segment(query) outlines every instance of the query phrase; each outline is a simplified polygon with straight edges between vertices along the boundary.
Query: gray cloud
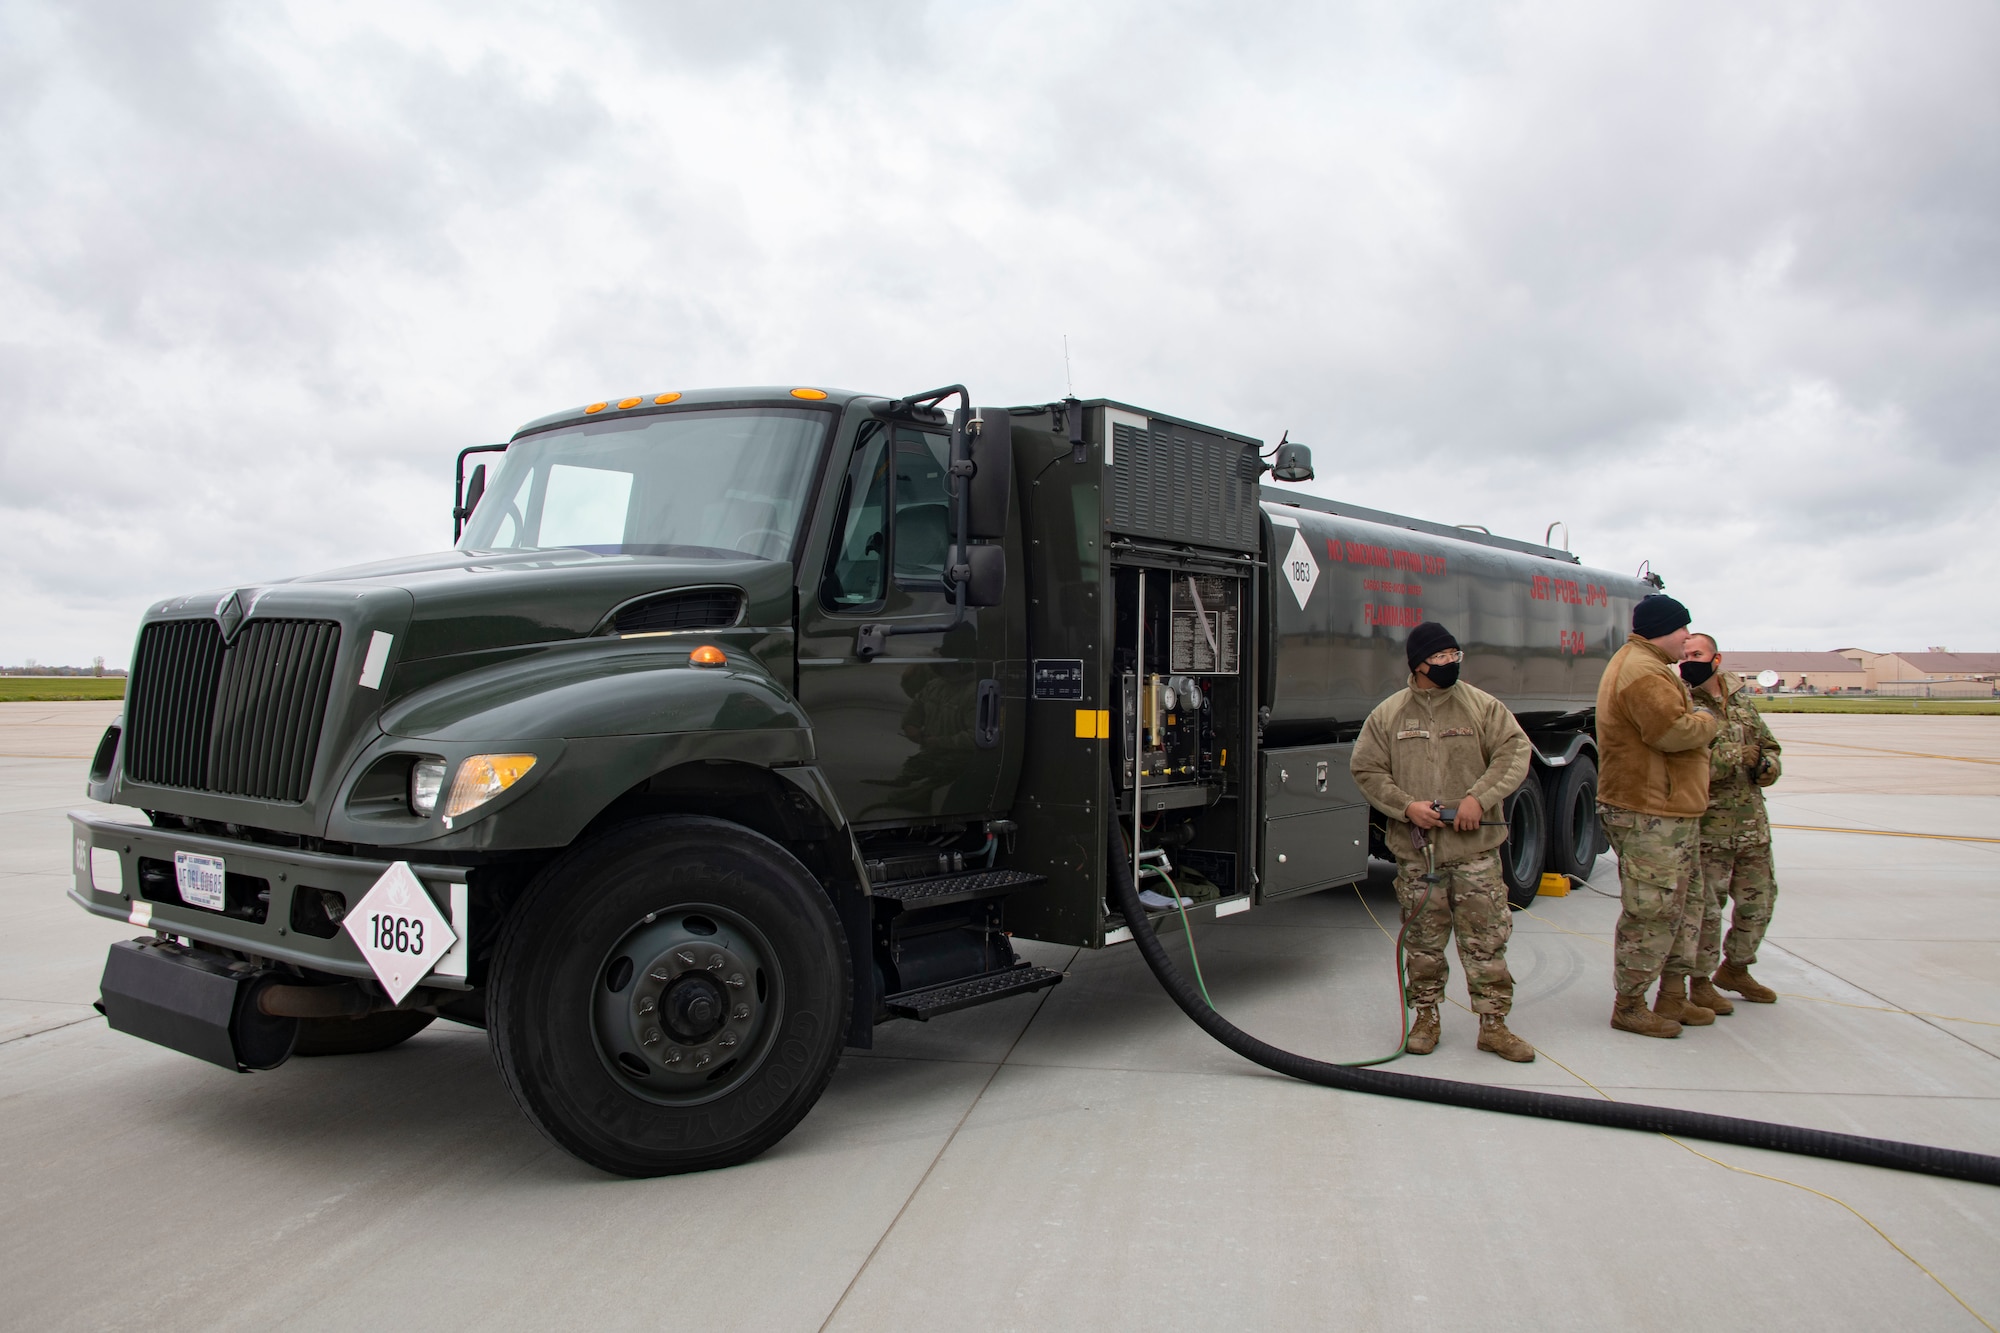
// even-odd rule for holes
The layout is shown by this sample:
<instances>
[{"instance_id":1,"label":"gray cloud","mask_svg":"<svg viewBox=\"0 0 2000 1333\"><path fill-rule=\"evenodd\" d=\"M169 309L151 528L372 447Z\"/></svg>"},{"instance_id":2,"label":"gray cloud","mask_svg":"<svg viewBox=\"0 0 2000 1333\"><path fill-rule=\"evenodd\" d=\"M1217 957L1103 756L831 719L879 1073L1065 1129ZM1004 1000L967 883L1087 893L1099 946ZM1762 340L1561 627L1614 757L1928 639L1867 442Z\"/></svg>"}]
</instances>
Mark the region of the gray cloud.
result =
<instances>
[{"instance_id":1,"label":"gray cloud","mask_svg":"<svg viewBox=\"0 0 2000 1333\"><path fill-rule=\"evenodd\" d=\"M1900 14L1869 6L1315 6L932 4L448 8L11 5L0 16L0 582L0 661L122 658L137 611L155 596L442 545L451 453L558 406L643 388L794 380L893 390L964 379L988 402L1058 397L1069 334L1078 388L1315 446L1324 493L1532 536L1563 518L1587 560L1622 569L1648 557L1724 639L1747 647L1908 646L1991 634L2000 607L1994 555L2000 284L2000 14L1967 2Z\"/></svg>"}]
</instances>

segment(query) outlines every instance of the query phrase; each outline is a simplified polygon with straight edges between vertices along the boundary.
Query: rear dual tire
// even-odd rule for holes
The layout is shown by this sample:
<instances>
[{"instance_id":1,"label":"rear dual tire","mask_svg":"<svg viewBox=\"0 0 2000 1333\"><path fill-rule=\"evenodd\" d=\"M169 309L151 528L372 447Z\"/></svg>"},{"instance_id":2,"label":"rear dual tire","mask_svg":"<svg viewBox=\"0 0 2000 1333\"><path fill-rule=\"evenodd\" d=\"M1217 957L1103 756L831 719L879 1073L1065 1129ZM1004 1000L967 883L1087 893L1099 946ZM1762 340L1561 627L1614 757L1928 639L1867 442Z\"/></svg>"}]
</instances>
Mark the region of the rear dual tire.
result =
<instances>
[{"instance_id":1,"label":"rear dual tire","mask_svg":"<svg viewBox=\"0 0 2000 1333\"><path fill-rule=\"evenodd\" d=\"M1541 770L1536 770L1503 805L1509 825L1508 841L1500 850L1502 875L1512 908L1523 909L1535 902L1543 870L1586 880L1595 866L1603 841L1597 810L1598 770L1593 758L1580 754L1567 765L1548 773L1545 786Z\"/></svg>"},{"instance_id":2,"label":"rear dual tire","mask_svg":"<svg viewBox=\"0 0 2000 1333\"><path fill-rule=\"evenodd\" d=\"M780 845L740 826L712 818L657 817L626 824L558 859L538 875L511 916L496 953L487 1013L492 1046L504 1077L523 1113L557 1146L607 1173L646 1177L727 1166L753 1158L787 1134L815 1104L832 1075L844 1042L851 983L846 942L834 907L810 873Z\"/></svg>"}]
</instances>

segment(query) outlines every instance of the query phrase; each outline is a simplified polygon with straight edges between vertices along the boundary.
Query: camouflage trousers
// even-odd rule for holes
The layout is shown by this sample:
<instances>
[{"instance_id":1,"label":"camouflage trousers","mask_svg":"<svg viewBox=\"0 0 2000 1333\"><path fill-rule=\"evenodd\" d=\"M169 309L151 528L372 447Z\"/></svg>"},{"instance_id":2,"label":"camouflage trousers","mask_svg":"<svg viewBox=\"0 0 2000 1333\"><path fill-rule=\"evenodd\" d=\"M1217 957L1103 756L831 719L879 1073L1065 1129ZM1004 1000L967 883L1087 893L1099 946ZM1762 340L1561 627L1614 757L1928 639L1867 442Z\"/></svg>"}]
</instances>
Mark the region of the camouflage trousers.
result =
<instances>
[{"instance_id":1,"label":"camouflage trousers","mask_svg":"<svg viewBox=\"0 0 2000 1333\"><path fill-rule=\"evenodd\" d=\"M1699 932L1698 969L1703 974L1715 973L1724 959L1741 967L1756 962L1757 953L1772 918L1777 893L1770 842L1760 844L1737 847L1702 844L1701 858L1704 912ZM1723 913L1732 898L1734 907L1725 941L1722 928Z\"/></svg>"},{"instance_id":2,"label":"camouflage trousers","mask_svg":"<svg viewBox=\"0 0 2000 1333\"><path fill-rule=\"evenodd\" d=\"M1600 819L1618 857L1622 904L1614 941L1614 987L1619 996L1640 997L1663 975L1690 975L1697 970L1699 935L1704 909L1699 850L1699 819L1648 815L1600 804Z\"/></svg>"},{"instance_id":3,"label":"camouflage trousers","mask_svg":"<svg viewBox=\"0 0 2000 1333\"><path fill-rule=\"evenodd\" d=\"M1416 1007L1441 1004L1449 971L1443 948L1455 932L1458 956L1465 971L1471 1007L1476 1013L1504 1015L1511 1011L1514 983L1503 956L1511 931L1511 915L1497 855L1493 850L1438 867L1433 882L1427 883L1427 863L1399 849L1395 887L1402 911L1407 974L1405 1002Z\"/></svg>"}]
</instances>

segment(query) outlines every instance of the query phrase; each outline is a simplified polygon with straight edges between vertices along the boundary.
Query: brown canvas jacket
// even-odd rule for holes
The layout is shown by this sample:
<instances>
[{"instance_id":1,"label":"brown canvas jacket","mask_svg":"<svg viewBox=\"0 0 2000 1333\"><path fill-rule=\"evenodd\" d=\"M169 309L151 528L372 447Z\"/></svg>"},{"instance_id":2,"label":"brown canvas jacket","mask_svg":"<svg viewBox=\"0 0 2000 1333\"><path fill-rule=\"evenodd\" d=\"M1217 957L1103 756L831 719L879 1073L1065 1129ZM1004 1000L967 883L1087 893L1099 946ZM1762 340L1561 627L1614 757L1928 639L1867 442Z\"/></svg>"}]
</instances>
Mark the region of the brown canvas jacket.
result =
<instances>
[{"instance_id":1,"label":"brown canvas jacket","mask_svg":"<svg viewBox=\"0 0 2000 1333\"><path fill-rule=\"evenodd\" d=\"M1607 665L1600 682L1596 708L1596 731L1599 749L1599 798L1608 805L1649 815L1692 818L1701 816L1708 806L1709 746L1717 731L1716 718L1696 707L1672 660L1652 643L1633 633Z\"/></svg>"},{"instance_id":2,"label":"brown canvas jacket","mask_svg":"<svg viewBox=\"0 0 2000 1333\"><path fill-rule=\"evenodd\" d=\"M1466 797L1479 801L1485 820L1498 820L1502 803L1529 774L1530 742L1512 713L1495 697L1462 681L1444 690L1403 689L1376 707L1365 722L1351 757L1351 770L1358 785L1374 807L1390 818L1391 851L1409 852L1408 804L1434 800L1449 809ZM1448 828L1432 831L1439 864L1461 860L1501 845L1507 837L1506 827L1493 824L1467 834Z\"/></svg>"}]
</instances>

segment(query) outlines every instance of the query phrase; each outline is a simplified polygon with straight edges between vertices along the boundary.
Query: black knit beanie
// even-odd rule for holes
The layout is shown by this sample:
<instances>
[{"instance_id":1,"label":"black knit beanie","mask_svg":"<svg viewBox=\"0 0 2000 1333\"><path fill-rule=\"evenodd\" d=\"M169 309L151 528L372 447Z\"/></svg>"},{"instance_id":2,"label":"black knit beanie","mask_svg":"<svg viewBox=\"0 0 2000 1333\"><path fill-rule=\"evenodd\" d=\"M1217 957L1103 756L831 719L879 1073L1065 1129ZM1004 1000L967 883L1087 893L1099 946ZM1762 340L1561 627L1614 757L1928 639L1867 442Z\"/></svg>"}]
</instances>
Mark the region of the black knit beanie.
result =
<instances>
[{"instance_id":1,"label":"black knit beanie","mask_svg":"<svg viewBox=\"0 0 2000 1333\"><path fill-rule=\"evenodd\" d=\"M1642 638L1653 639L1663 637L1691 624L1691 615L1684 605L1672 597L1656 593L1645 597L1637 603L1633 611L1632 630Z\"/></svg>"},{"instance_id":2,"label":"black knit beanie","mask_svg":"<svg viewBox=\"0 0 2000 1333\"><path fill-rule=\"evenodd\" d=\"M1430 656L1443 650L1460 648L1458 642L1448 629L1438 622L1425 621L1412 630L1406 643L1406 653L1409 666L1412 671Z\"/></svg>"}]
</instances>

